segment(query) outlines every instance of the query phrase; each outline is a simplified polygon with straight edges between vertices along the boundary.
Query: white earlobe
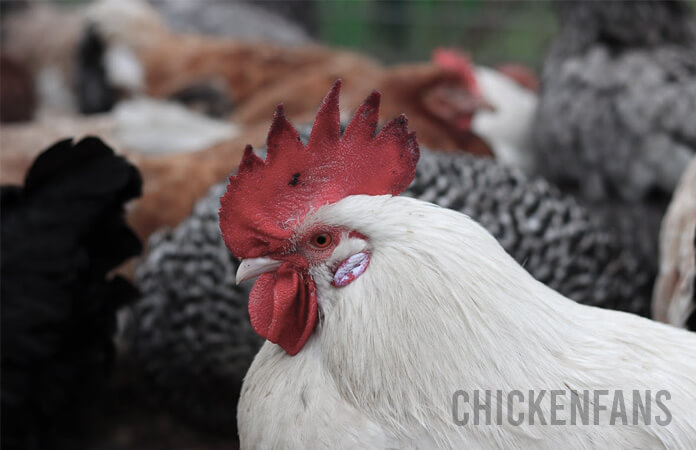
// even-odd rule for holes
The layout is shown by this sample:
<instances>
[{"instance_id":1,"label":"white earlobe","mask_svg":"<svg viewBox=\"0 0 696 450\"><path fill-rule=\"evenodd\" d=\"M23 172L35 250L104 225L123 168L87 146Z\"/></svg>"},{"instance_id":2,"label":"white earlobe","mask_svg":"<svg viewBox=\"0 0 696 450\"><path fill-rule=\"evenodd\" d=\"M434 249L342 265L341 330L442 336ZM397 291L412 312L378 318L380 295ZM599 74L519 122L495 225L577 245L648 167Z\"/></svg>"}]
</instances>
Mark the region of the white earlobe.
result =
<instances>
[{"instance_id":1,"label":"white earlobe","mask_svg":"<svg viewBox=\"0 0 696 450\"><path fill-rule=\"evenodd\" d=\"M332 285L338 287L343 287L348 285L364 273L368 266L370 261L370 255L366 252L360 252L349 257L341 263L334 274Z\"/></svg>"}]
</instances>

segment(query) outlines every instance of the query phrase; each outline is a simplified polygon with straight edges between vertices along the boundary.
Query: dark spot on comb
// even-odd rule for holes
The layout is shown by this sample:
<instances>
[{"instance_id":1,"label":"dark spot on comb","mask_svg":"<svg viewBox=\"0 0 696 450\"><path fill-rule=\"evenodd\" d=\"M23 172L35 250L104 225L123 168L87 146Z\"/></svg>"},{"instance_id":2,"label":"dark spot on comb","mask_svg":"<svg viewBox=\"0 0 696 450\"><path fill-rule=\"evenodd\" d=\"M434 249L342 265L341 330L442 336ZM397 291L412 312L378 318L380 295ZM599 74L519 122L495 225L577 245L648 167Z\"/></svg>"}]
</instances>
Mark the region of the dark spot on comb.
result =
<instances>
[{"instance_id":1,"label":"dark spot on comb","mask_svg":"<svg viewBox=\"0 0 696 450\"><path fill-rule=\"evenodd\" d=\"M403 125L404 123L405 125L406 121L404 117L400 117L399 120L399 124Z\"/></svg>"},{"instance_id":2,"label":"dark spot on comb","mask_svg":"<svg viewBox=\"0 0 696 450\"><path fill-rule=\"evenodd\" d=\"M298 135L296 139L298 143L299 141L300 143L301 139Z\"/></svg>"},{"instance_id":3,"label":"dark spot on comb","mask_svg":"<svg viewBox=\"0 0 696 450\"><path fill-rule=\"evenodd\" d=\"M291 186L295 186L297 185L299 181L300 173L296 173L292 175L292 178L288 184Z\"/></svg>"}]
</instances>

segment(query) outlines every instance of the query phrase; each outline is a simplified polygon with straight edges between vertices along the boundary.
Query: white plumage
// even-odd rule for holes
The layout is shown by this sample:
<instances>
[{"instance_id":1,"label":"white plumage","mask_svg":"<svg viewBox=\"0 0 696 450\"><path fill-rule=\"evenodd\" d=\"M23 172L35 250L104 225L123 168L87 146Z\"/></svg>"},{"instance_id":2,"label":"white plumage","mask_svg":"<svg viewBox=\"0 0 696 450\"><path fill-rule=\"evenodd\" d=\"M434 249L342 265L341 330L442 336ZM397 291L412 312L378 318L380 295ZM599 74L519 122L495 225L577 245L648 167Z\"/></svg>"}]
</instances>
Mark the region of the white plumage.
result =
<instances>
[{"instance_id":1,"label":"white plumage","mask_svg":"<svg viewBox=\"0 0 696 450\"><path fill-rule=\"evenodd\" d=\"M132 150L147 155L163 155L193 152L208 148L226 140L236 137L239 133L239 128L236 124L211 118L191 110L182 105L172 102L141 97L135 99L123 101L115 107L116 129L116 137L123 145Z\"/></svg>"},{"instance_id":2,"label":"white plumage","mask_svg":"<svg viewBox=\"0 0 696 450\"><path fill-rule=\"evenodd\" d=\"M475 72L476 80L482 95L494 110L478 110L473 117L471 128L475 133L485 139L492 149L496 157L502 164L523 169L527 172L532 172L534 156L531 150L531 130L538 102L537 95L505 75L496 70L476 65Z\"/></svg>"},{"instance_id":3,"label":"white plumage","mask_svg":"<svg viewBox=\"0 0 696 450\"><path fill-rule=\"evenodd\" d=\"M414 199L386 196L350 196L307 215L297 233L320 226L337 226L348 230L328 260L309 269L317 289L321 320L307 343L296 356L290 356L277 345L267 342L256 357L245 379L238 410L238 422L242 448L657 448L693 448L696 442L696 335L629 314L580 305L539 283L511 258L487 231L465 215ZM584 426L530 425L456 425L451 414L454 391L510 390L634 390L669 391L672 399L666 403L673 418L668 425L608 425L609 413L600 414L600 424ZM372 257L365 274L344 288L332 287L332 267L354 254L366 250ZM347 236L349 231L357 231L367 239ZM628 417L632 417L632 403L627 401ZM549 403L541 406L548 418ZM558 417L566 417L569 405Z\"/></svg>"}]
</instances>

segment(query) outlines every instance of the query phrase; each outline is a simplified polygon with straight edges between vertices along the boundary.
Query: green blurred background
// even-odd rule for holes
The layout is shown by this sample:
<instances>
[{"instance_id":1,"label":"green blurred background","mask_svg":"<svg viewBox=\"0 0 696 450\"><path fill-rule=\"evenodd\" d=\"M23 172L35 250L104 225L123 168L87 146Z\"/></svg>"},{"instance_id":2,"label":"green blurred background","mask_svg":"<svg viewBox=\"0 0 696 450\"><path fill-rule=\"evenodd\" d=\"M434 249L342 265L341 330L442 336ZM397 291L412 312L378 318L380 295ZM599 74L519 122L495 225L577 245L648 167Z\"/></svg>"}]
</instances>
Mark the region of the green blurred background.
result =
<instances>
[{"instance_id":1,"label":"green blurred background","mask_svg":"<svg viewBox=\"0 0 696 450\"><path fill-rule=\"evenodd\" d=\"M387 62L421 60L429 58L432 47L446 45L466 49L479 64L492 64L506 62L521 62L536 68L540 66L548 41L555 34L556 24L551 1L547 0L438 0L328 0L318 2L318 38L327 43L368 52ZM695 11L696 0L687 0ZM617 1L640 1L636 0L612 0Z\"/></svg>"},{"instance_id":2,"label":"green blurred background","mask_svg":"<svg viewBox=\"0 0 696 450\"><path fill-rule=\"evenodd\" d=\"M550 1L515 1L461 0L457 1L407 0L382 1L372 0L339 0L318 2L319 21L318 38L327 43L368 52L387 62L429 59L432 48L445 45L466 49L478 63L489 64L512 61L525 63L535 67L539 65L548 39L553 36L556 26Z\"/></svg>"}]
</instances>

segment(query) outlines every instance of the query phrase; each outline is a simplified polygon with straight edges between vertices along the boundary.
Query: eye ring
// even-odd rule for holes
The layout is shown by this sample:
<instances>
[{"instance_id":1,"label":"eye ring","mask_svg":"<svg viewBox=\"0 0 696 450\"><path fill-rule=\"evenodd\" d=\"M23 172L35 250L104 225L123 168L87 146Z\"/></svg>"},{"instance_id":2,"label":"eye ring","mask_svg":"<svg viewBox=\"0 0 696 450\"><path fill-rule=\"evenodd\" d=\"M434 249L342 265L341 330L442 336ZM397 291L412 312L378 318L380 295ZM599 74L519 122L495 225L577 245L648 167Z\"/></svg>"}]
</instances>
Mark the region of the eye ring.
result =
<instances>
[{"instance_id":1,"label":"eye ring","mask_svg":"<svg viewBox=\"0 0 696 450\"><path fill-rule=\"evenodd\" d=\"M311 242L314 247L322 249L326 248L332 243L332 238L330 234L326 232L318 233L312 237Z\"/></svg>"}]
</instances>

